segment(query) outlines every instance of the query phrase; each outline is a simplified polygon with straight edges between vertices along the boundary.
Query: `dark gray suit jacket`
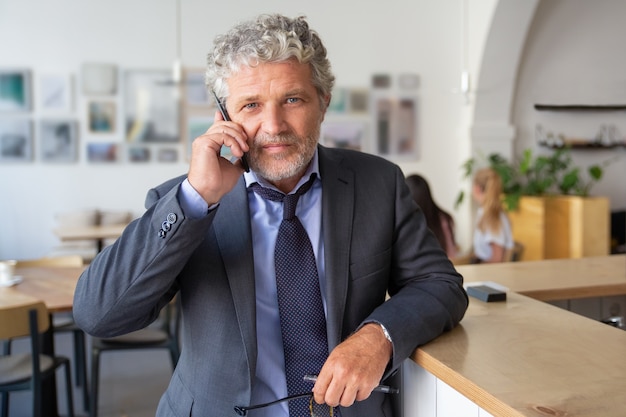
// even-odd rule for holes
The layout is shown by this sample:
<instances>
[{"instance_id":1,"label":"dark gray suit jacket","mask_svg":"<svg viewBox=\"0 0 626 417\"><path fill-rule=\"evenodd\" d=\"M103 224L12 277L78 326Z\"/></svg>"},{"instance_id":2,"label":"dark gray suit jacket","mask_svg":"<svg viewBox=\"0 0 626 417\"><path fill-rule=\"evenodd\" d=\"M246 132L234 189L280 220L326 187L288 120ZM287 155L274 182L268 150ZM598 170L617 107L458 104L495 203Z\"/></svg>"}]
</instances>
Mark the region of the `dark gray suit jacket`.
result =
<instances>
[{"instance_id":1,"label":"dark gray suit jacket","mask_svg":"<svg viewBox=\"0 0 626 417\"><path fill-rule=\"evenodd\" d=\"M155 320L161 308L179 291L183 310L182 354L167 390L159 404L157 416L234 416L233 406L249 404L257 357L253 257L247 195L243 178L204 219L196 220L185 217L177 199L178 185L184 180L183 175L149 191L146 201L147 212L127 227L120 239L97 256L80 278L75 292L74 313L77 323L91 335L107 337L143 328ZM320 147L320 171L322 179L322 215L327 291L329 349L336 346L364 322L373 320L385 324L394 342L393 360L388 369L387 376L416 348L457 325L468 306L462 280L427 227L423 215L411 199L400 168L384 159L358 152ZM342 411L342 417L392 416L389 395L373 393L368 399ZM170 230L162 230L169 217Z\"/></svg>"}]
</instances>

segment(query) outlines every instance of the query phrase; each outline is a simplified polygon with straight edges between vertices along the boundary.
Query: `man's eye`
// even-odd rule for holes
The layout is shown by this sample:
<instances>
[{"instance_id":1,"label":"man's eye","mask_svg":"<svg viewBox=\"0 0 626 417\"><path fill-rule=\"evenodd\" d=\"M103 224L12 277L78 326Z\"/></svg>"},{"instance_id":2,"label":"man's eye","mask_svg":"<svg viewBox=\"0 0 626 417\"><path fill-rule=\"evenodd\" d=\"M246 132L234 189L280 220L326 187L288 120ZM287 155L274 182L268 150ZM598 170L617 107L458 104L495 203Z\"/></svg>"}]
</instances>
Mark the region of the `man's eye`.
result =
<instances>
[{"instance_id":1,"label":"man's eye","mask_svg":"<svg viewBox=\"0 0 626 417\"><path fill-rule=\"evenodd\" d=\"M245 105L244 108L249 109L253 109L257 107L257 104L255 103L249 103Z\"/></svg>"},{"instance_id":2,"label":"man's eye","mask_svg":"<svg viewBox=\"0 0 626 417\"><path fill-rule=\"evenodd\" d=\"M300 100L299 98L291 97L293 98L289 98L288 97L287 102L292 104L295 103L299 102Z\"/></svg>"}]
</instances>

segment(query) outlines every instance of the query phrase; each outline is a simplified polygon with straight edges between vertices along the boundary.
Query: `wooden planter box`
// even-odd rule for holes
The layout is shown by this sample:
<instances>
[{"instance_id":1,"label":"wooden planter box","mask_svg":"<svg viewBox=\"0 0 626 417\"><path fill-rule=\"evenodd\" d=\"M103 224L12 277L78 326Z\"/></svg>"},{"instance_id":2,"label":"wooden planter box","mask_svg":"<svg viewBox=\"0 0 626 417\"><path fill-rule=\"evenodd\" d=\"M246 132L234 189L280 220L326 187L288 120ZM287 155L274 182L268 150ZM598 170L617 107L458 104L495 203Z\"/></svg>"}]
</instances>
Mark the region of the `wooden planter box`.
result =
<instances>
[{"instance_id":1,"label":"wooden planter box","mask_svg":"<svg viewBox=\"0 0 626 417\"><path fill-rule=\"evenodd\" d=\"M609 200L603 197L554 196L539 197L525 196L521 198L519 208L508 213L511 222L514 239L524 245L524 250L521 260L534 260L564 258L576 258L607 255L610 253L610 207Z\"/></svg>"}]
</instances>

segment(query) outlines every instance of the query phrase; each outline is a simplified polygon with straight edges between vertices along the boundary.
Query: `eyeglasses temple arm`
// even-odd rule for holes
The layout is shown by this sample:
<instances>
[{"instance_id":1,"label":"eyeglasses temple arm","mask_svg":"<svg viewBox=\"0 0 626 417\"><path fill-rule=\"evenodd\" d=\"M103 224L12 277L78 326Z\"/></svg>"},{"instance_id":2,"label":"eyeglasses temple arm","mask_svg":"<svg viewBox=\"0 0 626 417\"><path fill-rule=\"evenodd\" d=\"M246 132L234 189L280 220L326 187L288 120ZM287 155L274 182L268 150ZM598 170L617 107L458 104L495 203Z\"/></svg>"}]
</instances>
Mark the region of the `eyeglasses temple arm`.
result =
<instances>
[{"instance_id":1,"label":"eyeglasses temple arm","mask_svg":"<svg viewBox=\"0 0 626 417\"><path fill-rule=\"evenodd\" d=\"M267 407L281 402L288 401L299 398L307 397L312 395L312 393L304 393L291 395L274 401L262 404L253 405L249 406L235 406L234 409L239 416L246 416L248 411L250 410Z\"/></svg>"}]
</instances>

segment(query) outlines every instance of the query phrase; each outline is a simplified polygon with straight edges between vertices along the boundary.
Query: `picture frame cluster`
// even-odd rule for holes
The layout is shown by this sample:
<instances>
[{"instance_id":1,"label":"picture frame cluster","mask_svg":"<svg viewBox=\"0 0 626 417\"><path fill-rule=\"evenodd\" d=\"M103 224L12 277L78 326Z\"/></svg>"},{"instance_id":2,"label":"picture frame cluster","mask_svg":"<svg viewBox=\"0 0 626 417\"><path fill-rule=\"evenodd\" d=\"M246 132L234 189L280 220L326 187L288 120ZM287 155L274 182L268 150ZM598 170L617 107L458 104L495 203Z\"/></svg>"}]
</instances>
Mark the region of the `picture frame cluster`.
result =
<instances>
[{"instance_id":1,"label":"picture frame cluster","mask_svg":"<svg viewBox=\"0 0 626 417\"><path fill-rule=\"evenodd\" d=\"M38 161L44 163L76 163L84 159L87 163L147 162L177 162L179 153L179 141L178 105L174 86L167 84L169 73L165 70L121 70L117 65L108 63L83 63L77 77L73 74L44 72L35 74L31 69L0 68L0 163L14 163ZM155 82L155 90L172 98L164 100L154 95L154 91L145 91L155 79L165 81L162 86ZM132 139L128 133L143 122L143 137ZM166 140L159 140L163 129L167 132ZM161 109L164 101L169 108Z\"/></svg>"},{"instance_id":2,"label":"picture frame cluster","mask_svg":"<svg viewBox=\"0 0 626 417\"><path fill-rule=\"evenodd\" d=\"M0 68L0 163L10 163L39 161L43 163L76 163L83 160L89 163L181 163L180 154L184 152L186 161L190 160L192 142L212 125L217 110L213 98L207 94L203 68L184 68L179 82L173 80L171 71L166 69L121 69L114 63L83 63L76 78L73 74L44 72L35 74L29 69ZM395 84L391 74L373 74L370 87L335 87L320 133L320 143L325 146L347 148L376 154L393 159L415 159L419 156L417 91L420 79L414 74L401 74ZM230 158L229 149L223 148L222 156Z\"/></svg>"}]
</instances>

